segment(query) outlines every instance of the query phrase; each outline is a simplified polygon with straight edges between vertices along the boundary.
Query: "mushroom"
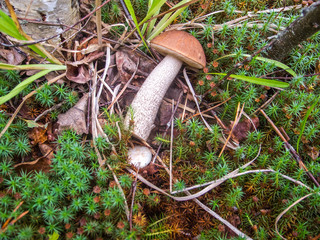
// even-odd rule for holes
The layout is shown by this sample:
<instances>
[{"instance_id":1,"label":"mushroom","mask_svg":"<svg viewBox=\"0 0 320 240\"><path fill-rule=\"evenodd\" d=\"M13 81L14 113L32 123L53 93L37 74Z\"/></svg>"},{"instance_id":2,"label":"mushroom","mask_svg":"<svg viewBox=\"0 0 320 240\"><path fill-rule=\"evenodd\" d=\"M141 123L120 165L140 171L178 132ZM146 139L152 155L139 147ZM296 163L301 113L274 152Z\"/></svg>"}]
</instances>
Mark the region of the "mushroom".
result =
<instances>
[{"instance_id":1,"label":"mushroom","mask_svg":"<svg viewBox=\"0 0 320 240\"><path fill-rule=\"evenodd\" d=\"M165 94L181 68L183 62L184 62L194 68L200 69L205 67L206 61L204 51L199 41L189 33L175 30L171 30L163 33L158 36L151 41L151 47L153 48L165 56L165 58L157 65L144 82L131 104L132 111L128 111L125 120L126 127L129 127L130 120L133 118L133 133L142 139L147 140L151 131L160 105ZM131 155L132 150L129 150L128 157L130 163L137 167L142 168L146 166L150 163L152 155L150 154L143 154ZM139 148L139 151L151 151L145 147L143 148ZM147 158L141 156L148 156L148 160ZM138 155L139 159L136 158Z\"/></svg>"}]
</instances>

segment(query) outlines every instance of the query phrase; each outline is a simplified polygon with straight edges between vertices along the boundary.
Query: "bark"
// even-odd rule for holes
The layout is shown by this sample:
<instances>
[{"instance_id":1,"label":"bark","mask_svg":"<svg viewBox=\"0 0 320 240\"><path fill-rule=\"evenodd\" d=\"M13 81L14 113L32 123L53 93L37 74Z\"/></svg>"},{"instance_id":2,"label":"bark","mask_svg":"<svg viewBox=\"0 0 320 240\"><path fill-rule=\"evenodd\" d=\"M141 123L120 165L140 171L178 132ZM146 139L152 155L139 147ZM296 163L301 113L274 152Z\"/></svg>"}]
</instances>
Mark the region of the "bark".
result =
<instances>
[{"instance_id":1,"label":"bark","mask_svg":"<svg viewBox=\"0 0 320 240\"><path fill-rule=\"evenodd\" d=\"M316 2L307 8L303 9L302 16L297 19L293 22L283 31L279 33L276 40L267 49L265 55L269 58L280 61L288 55L294 47L295 47L300 43L304 41L320 30L320 2Z\"/></svg>"}]
</instances>

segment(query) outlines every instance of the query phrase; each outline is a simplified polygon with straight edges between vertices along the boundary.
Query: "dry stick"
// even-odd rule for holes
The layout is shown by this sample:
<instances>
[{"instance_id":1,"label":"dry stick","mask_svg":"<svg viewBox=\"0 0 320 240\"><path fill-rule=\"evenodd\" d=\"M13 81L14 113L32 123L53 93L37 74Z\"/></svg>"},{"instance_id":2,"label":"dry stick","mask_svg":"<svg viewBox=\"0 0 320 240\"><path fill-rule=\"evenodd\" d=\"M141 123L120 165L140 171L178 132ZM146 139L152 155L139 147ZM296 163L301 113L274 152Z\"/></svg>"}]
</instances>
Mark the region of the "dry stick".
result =
<instances>
[{"instance_id":1,"label":"dry stick","mask_svg":"<svg viewBox=\"0 0 320 240\"><path fill-rule=\"evenodd\" d=\"M173 151L173 140L174 124L174 118L172 117L171 124L170 142L170 164L169 169L170 167L169 183L170 193L172 193L172 178L173 180L172 171L172 163L173 153L172 155ZM174 99L172 99L172 115L173 117L174 113Z\"/></svg>"},{"instance_id":2,"label":"dry stick","mask_svg":"<svg viewBox=\"0 0 320 240\"><path fill-rule=\"evenodd\" d=\"M132 174L136 176L142 182L152 188L169 197L177 201L185 201L192 200L196 201L196 203L214 217L225 224L228 227L238 235L246 238L247 239L251 239L251 238L247 236L235 227L233 225L211 210L207 210L209 209L197 199L199 197L204 194L202 189L198 194L191 194L190 192L186 191L184 192L189 196L181 197L176 197L171 195L160 188L156 186L131 169L127 168L128 171ZM228 178L229 179L232 178L237 177L237 174L233 175ZM220 183L215 185L215 187L223 182L227 179L223 179ZM271 171L267 169L263 171ZM251 170L247 172L251 173ZM246 173L240 173L243 175Z\"/></svg>"},{"instance_id":3,"label":"dry stick","mask_svg":"<svg viewBox=\"0 0 320 240\"><path fill-rule=\"evenodd\" d=\"M203 114L209 111L211 111L216 108L222 105L231 99L233 97L229 97L229 98L218 104L212 107L210 107L207 109L203 111L197 113L191 116L183 121L184 122L188 121L188 120L193 118L201 114ZM217 114L213 114L214 116Z\"/></svg>"},{"instance_id":4,"label":"dry stick","mask_svg":"<svg viewBox=\"0 0 320 240\"><path fill-rule=\"evenodd\" d=\"M283 239L286 240L286 238L285 238L279 233L278 228L278 222L282 216L294 206L298 204L298 203L316 193L310 193L305 196L299 199L292 204L282 212L280 213L276 219L275 224L275 230L278 235Z\"/></svg>"},{"instance_id":5,"label":"dry stick","mask_svg":"<svg viewBox=\"0 0 320 240\"><path fill-rule=\"evenodd\" d=\"M235 13L247 13L248 15L255 14L265 13L276 12L285 11L289 11L302 8L302 7L301 3L300 5L289 6L284 8L283 7L275 9L261 10L262 11L252 12L248 12L237 10L235 10ZM201 21L210 16L216 14L224 12L224 10L218 10L220 11L213 12L201 17L197 17L194 21Z\"/></svg>"},{"instance_id":6,"label":"dry stick","mask_svg":"<svg viewBox=\"0 0 320 240\"><path fill-rule=\"evenodd\" d=\"M132 217L134 204L134 200L137 186L137 175L133 183L133 188L131 207L129 216L129 220L130 232L132 229ZM139 169L139 167L137 170L138 173Z\"/></svg>"},{"instance_id":7,"label":"dry stick","mask_svg":"<svg viewBox=\"0 0 320 240\"><path fill-rule=\"evenodd\" d=\"M28 213L30 211L27 211L21 214L15 219L14 218L11 222L12 217L9 217L3 225L0 230L0 233L2 233L6 231L8 227L9 223L11 225L15 223L18 220ZM13 211L12 213L15 213L20 207L23 203L23 201L21 201Z\"/></svg>"},{"instance_id":8,"label":"dry stick","mask_svg":"<svg viewBox=\"0 0 320 240\"><path fill-rule=\"evenodd\" d=\"M232 127L226 140L224 144L222 149L221 150L219 156L218 154L218 158L220 158L224 151L224 150L228 143L232 135L233 130L234 128L238 123L240 119L244 108L244 103L243 105L240 111L240 103L238 103L237 112L235 117L235 121L233 123Z\"/></svg>"},{"instance_id":9,"label":"dry stick","mask_svg":"<svg viewBox=\"0 0 320 240\"><path fill-rule=\"evenodd\" d=\"M190 91L194 99L194 101L196 105L197 109L200 114L200 116L203 122L208 129L212 132L212 128L211 127L204 118L203 114L201 112L199 104L194 90L186 72L186 68L184 68L183 73L185 80L186 81ZM236 149L237 148L237 144L233 145L229 143L226 144L228 144L227 146L232 149ZM222 142L224 142L226 141L222 138L218 139Z\"/></svg>"},{"instance_id":10,"label":"dry stick","mask_svg":"<svg viewBox=\"0 0 320 240\"><path fill-rule=\"evenodd\" d=\"M7 130L10 126L16 116L19 112L26 100L28 99L35 94L38 90L42 89L45 85L45 84L44 84L24 97L23 96L23 100L17 108L10 119L7 123L3 130L2 130L0 134L0 139ZM67 74L65 73L62 74L50 80L46 83L48 85L50 85L55 82L62 78Z\"/></svg>"},{"instance_id":11,"label":"dry stick","mask_svg":"<svg viewBox=\"0 0 320 240\"><path fill-rule=\"evenodd\" d=\"M300 167L304 169L310 179L315 183L317 187L320 187L319 183L318 182L304 164L301 158L295 150L288 142L286 138L284 137L280 131L273 122L261 108L260 111L271 125L274 129L278 135L282 140L285 144L286 149L290 152L293 157L297 162Z\"/></svg>"},{"instance_id":12,"label":"dry stick","mask_svg":"<svg viewBox=\"0 0 320 240\"><path fill-rule=\"evenodd\" d=\"M217 122L219 126L223 128L225 130L227 130L228 129L222 121L217 115L215 111L213 111L213 109L221 105L222 104L223 104L233 98L236 95L234 95L230 97L221 103L218 104L213 107L209 107L209 105L207 103L203 102L203 104L207 107L209 108L201 113L203 113L207 111L211 111L209 112L213 115Z\"/></svg>"},{"instance_id":13,"label":"dry stick","mask_svg":"<svg viewBox=\"0 0 320 240\"><path fill-rule=\"evenodd\" d=\"M277 91L275 94L262 105L252 114L257 114L257 112L258 112L262 109L263 109L272 102L279 93L281 91Z\"/></svg>"},{"instance_id":14,"label":"dry stick","mask_svg":"<svg viewBox=\"0 0 320 240\"><path fill-rule=\"evenodd\" d=\"M275 60L280 61L290 53L293 48L303 41L307 40L307 39L320 30L320 20L319 16L320 12L320 1L314 3L310 6L302 10L302 15L290 24L285 30L278 34L264 55L270 58Z\"/></svg>"},{"instance_id":15,"label":"dry stick","mask_svg":"<svg viewBox=\"0 0 320 240\"><path fill-rule=\"evenodd\" d=\"M171 193L172 194L176 194L185 191L193 190L194 189L204 187L210 185L214 188L218 186L228 179L231 178L239 173L240 169L244 169L251 164L259 157L261 150L261 144L259 147L259 150L255 158L241 167L235 170L223 177L217 180L215 180L202 184L195 185L184 189L185 190L178 190Z\"/></svg>"},{"instance_id":16,"label":"dry stick","mask_svg":"<svg viewBox=\"0 0 320 240\"><path fill-rule=\"evenodd\" d=\"M107 162L106 166L107 165L109 169L112 173L115 181L120 191L120 193L122 196L124 200L124 205L125 211L127 218L128 221L130 221L130 213L128 205L124 192L116 175L110 165ZM104 159L107 159L105 157L104 155ZM103 160L105 161L107 160Z\"/></svg>"},{"instance_id":17,"label":"dry stick","mask_svg":"<svg viewBox=\"0 0 320 240\"><path fill-rule=\"evenodd\" d=\"M0 45L2 45L6 47L20 47L25 46L32 45L50 40L61 35L62 34L70 30L87 18L91 16L97 11L99 10L109 2L111 0L106 0L105 2L98 7L97 7L91 12L82 18L77 22L70 26L67 26L67 28L61 32L50 37L34 41L29 41L24 43L18 44L8 44L0 43Z\"/></svg>"},{"instance_id":18,"label":"dry stick","mask_svg":"<svg viewBox=\"0 0 320 240\"><path fill-rule=\"evenodd\" d=\"M96 23L97 31L98 43L100 47L102 44L102 32L101 15L101 9L98 9L96 12ZM101 0L95 0L95 5L96 7L101 5Z\"/></svg>"},{"instance_id":19,"label":"dry stick","mask_svg":"<svg viewBox=\"0 0 320 240\"><path fill-rule=\"evenodd\" d=\"M57 109L61 107L65 102L66 101L64 101L60 103L56 105L55 105L49 109L46 110L39 115L34 119L34 122L36 122L42 117L48 113Z\"/></svg>"}]
</instances>

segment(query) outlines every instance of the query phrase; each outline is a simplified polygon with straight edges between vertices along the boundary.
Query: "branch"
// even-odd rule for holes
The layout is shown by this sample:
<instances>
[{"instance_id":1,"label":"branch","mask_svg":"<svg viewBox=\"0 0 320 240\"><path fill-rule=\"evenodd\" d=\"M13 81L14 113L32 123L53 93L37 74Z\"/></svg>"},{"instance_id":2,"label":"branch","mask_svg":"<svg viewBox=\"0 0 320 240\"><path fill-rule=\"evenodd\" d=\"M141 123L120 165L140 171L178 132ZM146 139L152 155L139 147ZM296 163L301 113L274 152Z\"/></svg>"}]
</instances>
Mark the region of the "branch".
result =
<instances>
[{"instance_id":1,"label":"branch","mask_svg":"<svg viewBox=\"0 0 320 240\"><path fill-rule=\"evenodd\" d=\"M274 42L267 48L266 52L266 56L269 58L280 61L290 53L293 48L303 41L304 41L320 30L320 2L316 2L309 7L302 10L302 16L297 19L288 26L284 31L280 32Z\"/></svg>"}]
</instances>

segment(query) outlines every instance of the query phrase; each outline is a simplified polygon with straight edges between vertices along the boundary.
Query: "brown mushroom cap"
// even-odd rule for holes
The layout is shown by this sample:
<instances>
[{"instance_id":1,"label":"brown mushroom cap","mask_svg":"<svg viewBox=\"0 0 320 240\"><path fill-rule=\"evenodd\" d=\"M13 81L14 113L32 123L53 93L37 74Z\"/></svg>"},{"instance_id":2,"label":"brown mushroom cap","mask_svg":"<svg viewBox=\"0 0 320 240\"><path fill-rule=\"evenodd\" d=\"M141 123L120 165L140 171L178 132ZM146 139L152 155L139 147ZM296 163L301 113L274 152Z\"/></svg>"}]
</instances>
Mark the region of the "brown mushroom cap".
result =
<instances>
[{"instance_id":1,"label":"brown mushroom cap","mask_svg":"<svg viewBox=\"0 0 320 240\"><path fill-rule=\"evenodd\" d=\"M151 47L152 47L162 54L165 55L169 54L179 59L192 67L198 68L200 69L206 67L206 59L203 48L198 40L190 34L186 32L182 31L174 30L170 30L172 31L167 31L161 34L154 38L151 42Z\"/></svg>"}]
</instances>

